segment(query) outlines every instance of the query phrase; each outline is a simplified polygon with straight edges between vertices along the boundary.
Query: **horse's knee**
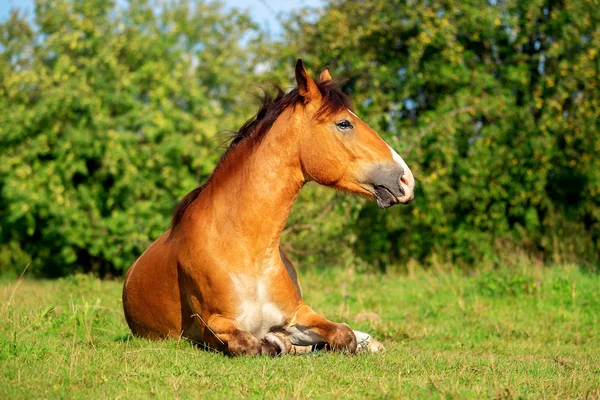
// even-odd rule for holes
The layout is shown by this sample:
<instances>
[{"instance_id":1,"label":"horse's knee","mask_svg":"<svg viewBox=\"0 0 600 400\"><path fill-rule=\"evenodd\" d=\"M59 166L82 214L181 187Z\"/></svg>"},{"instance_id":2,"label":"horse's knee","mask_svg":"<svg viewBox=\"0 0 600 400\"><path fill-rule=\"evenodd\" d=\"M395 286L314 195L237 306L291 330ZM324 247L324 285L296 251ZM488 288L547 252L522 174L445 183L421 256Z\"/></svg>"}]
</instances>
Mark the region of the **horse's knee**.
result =
<instances>
[{"instance_id":1,"label":"horse's knee","mask_svg":"<svg viewBox=\"0 0 600 400\"><path fill-rule=\"evenodd\" d=\"M336 324L336 328L330 335L328 339L328 344L331 349L337 351L347 351L351 353L355 353L357 349L357 341L356 336L351 328L344 324Z\"/></svg>"},{"instance_id":2,"label":"horse's knee","mask_svg":"<svg viewBox=\"0 0 600 400\"><path fill-rule=\"evenodd\" d=\"M259 341L253 336L249 333L241 330L237 330L228 338L227 347L227 352L232 356L255 356L261 354L261 347Z\"/></svg>"},{"instance_id":3,"label":"horse's knee","mask_svg":"<svg viewBox=\"0 0 600 400\"><path fill-rule=\"evenodd\" d=\"M256 356L260 355L273 356L287 354L291 346L288 338L286 343L286 338L274 333L269 333L262 339L260 341L246 331L236 330L229 338L227 345L228 353L232 356Z\"/></svg>"}]
</instances>

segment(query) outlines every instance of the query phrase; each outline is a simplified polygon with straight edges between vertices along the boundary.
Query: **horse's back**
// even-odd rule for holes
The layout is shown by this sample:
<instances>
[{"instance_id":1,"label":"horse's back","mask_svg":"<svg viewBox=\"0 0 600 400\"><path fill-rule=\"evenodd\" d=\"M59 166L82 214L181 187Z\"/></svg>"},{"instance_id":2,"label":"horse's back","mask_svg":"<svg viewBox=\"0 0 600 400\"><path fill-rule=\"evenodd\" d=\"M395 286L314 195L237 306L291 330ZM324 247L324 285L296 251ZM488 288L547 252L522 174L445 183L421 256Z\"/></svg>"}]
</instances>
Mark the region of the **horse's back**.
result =
<instances>
[{"instance_id":1,"label":"horse's back","mask_svg":"<svg viewBox=\"0 0 600 400\"><path fill-rule=\"evenodd\" d=\"M131 266L126 275L123 292L123 302L125 317L130 328L135 335L150 338L161 338L169 336L180 336L182 328L181 305L178 279L177 260L171 256L169 235L171 231L167 231L156 240Z\"/></svg>"}]
</instances>

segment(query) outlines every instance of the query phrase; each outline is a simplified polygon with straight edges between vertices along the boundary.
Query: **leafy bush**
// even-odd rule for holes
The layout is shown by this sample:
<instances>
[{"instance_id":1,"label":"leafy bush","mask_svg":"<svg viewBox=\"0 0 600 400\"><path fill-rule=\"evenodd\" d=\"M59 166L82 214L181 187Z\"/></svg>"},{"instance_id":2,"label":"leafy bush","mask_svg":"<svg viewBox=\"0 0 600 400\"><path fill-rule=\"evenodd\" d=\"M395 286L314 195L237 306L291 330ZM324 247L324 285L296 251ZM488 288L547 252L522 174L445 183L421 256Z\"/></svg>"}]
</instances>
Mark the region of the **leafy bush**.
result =
<instances>
[{"instance_id":1,"label":"leafy bush","mask_svg":"<svg viewBox=\"0 0 600 400\"><path fill-rule=\"evenodd\" d=\"M37 0L34 23L16 13L0 26L0 169L0 272L18 272L29 263L34 274L52 276L91 271L103 274L121 274L168 225L175 202L209 175L219 155L217 131L236 128L252 114L246 87L249 81L291 83L293 59L303 57L314 72L328 63L354 101L358 113L404 157L418 179L415 202L383 212L373 204L310 185L302 191L283 238L287 251L303 265L340 264L360 270L383 270L409 262L501 265L516 252L546 261L598 263L600 256L600 40L600 17L593 0L492 1L482 4L413 1L331 0L316 19L313 10L305 9L287 20L284 41L268 41L251 21L235 11L225 12L217 3L132 1L122 8L117 1Z\"/></svg>"},{"instance_id":2,"label":"leafy bush","mask_svg":"<svg viewBox=\"0 0 600 400\"><path fill-rule=\"evenodd\" d=\"M328 65L346 80L344 89L353 95L359 115L378 129L383 137L404 157L418 179L415 201L409 208L394 208L383 214L367 203L346 226L356 234L357 255L380 267L414 258L425 263L437 259L465 265L483 261L501 265L505 251L522 250L534 257L557 261L599 262L600 231L600 89L600 16L594 1L510 0L471 5L463 2L355 1L331 1L322 16L315 21L309 13L296 15L289 23L287 40L294 43L311 65Z\"/></svg>"},{"instance_id":3,"label":"leafy bush","mask_svg":"<svg viewBox=\"0 0 600 400\"><path fill-rule=\"evenodd\" d=\"M4 111L0 115L0 271L21 270L29 262L34 273L55 276L82 270L108 274L122 273L168 225L172 208L180 198L210 173L218 156L214 136L218 130L238 125L240 112L248 114L247 108L234 96L243 76L249 76L251 65L239 47L239 37L251 33L254 27L246 18L235 12L225 13L209 4L199 3L193 9L183 2L171 2L158 10L151 1L132 1L127 8L120 8L110 1L48 1L37 1L34 25L16 13L0 27L0 106Z\"/></svg>"}]
</instances>

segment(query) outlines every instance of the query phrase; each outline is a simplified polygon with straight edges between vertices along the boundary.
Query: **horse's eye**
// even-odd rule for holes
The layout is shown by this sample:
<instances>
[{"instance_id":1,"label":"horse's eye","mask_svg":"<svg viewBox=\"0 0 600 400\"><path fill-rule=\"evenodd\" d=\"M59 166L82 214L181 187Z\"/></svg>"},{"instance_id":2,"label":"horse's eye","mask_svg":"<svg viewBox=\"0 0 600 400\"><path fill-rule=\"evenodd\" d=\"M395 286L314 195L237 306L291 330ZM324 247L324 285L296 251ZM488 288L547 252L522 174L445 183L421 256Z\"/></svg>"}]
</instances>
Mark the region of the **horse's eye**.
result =
<instances>
[{"instance_id":1,"label":"horse's eye","mask_svg":"<svg viewBox=\"0 0 600 400\"><path fill-rule=\"evenodd\" d=\"M342 120L342 121L336 124L337 128L341 130L347 130L352 128L353 127L351 123L350 122L346 120Z\"/></svg>"}]
</instances>

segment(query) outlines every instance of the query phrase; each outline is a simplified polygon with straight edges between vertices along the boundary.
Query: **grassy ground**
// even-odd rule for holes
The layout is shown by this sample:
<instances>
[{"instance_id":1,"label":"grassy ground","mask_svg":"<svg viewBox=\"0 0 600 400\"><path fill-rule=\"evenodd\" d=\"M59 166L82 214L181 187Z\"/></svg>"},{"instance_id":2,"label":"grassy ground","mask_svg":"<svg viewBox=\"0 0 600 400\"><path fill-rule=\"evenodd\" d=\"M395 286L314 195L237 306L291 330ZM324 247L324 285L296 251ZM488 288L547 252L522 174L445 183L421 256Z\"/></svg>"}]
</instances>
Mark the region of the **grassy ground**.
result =
<instances>
[{"instance_id":1,"label":"grassy ground","mask_svg":"<svg viewBox=\"0 0 600 400\"><path fill-rule=\"evenodd\" d=\"M0 284L0 398L233 398L338 398L600 398L600 276L569 267L543 269L529 269L472 274L420 272L408 276L394 275L359 275L346 271L306 272L302 274L304 290L308 303L331 319L348 323L381 339L388 349L385 355L350 355L326 353L275 358L232 358L198 349L184 341L151 342L129 337L121 307L121 283L79 276L53 281L23 281L18 287L15 281Z\"/></svg>"}]
</instances>

